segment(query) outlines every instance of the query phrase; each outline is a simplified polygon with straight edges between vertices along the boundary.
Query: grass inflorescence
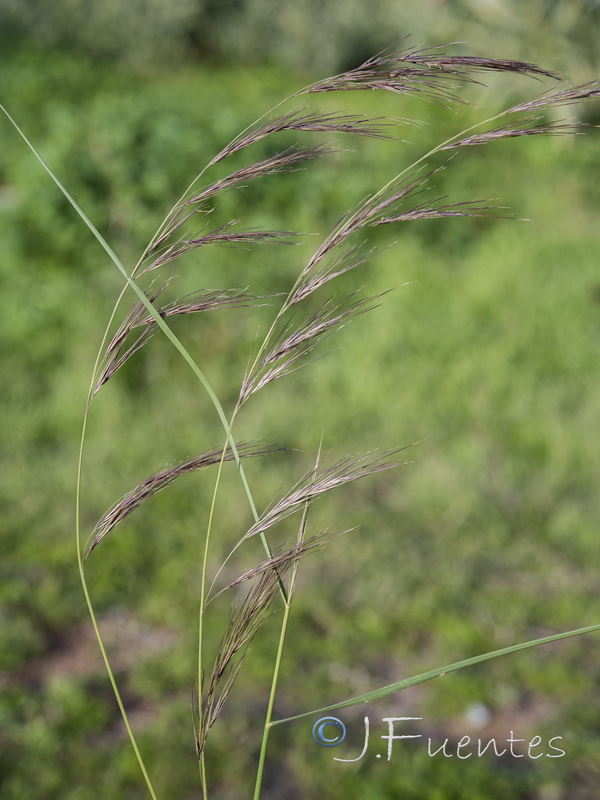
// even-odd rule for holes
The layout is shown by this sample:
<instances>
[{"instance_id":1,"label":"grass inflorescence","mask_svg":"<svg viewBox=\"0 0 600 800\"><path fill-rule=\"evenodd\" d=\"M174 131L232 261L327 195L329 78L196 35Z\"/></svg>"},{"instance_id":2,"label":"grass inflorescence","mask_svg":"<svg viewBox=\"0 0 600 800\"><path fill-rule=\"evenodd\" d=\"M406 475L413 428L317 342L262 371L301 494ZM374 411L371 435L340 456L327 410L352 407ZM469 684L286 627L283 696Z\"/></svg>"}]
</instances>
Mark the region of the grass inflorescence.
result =
<instances>
[{"instance_id":1,"label":"grass inflorescence","mask_svg":"<svg viewBox=\"0 0 600 800\"><path fill-rule=\"evenodd\" d=\"M127 270L58 180L54 178L126 279L109 321L91 378L81 442L80 477L84 461L85 428L95 396L109 385L123 365L151 343L154 333L164 333L208 392L223 430L222 441L207 451L161 467L123 495L96 523L84 547L78 515L77 542L80 575L110 679L150 794L156 797L150 774L143 761L101 637L85 575L87 557L101 558L103 540L149 499L184 475L211 467L216 470L212 503L201 523L205 528L199 572L198 660L193 701L193 724L203 796L210 797L210 773L206 745L250 652L250 645L260 629L279 611L280 631L257 769L254 798L261 796L269 732L274 725L312 713L306 710L284 720L273 720L276 690L298 569L305 555L318 553L336 533L310 530L310 506L334 489L403 465L403 443L395 443L392 449L342 455L328 467L320 450L313 467L263 509L258 508L242 463L248 457L268 458L277 445L237 441L235 433L246 404L269 385L320 357L320 345L349 323L384 303L384 293L363 296L359 286L350 293L336 292L336 279L359 269L377 252L369 238L372 229L417 221L479 216L506 216L492 201L429 196L431 179L444 169L458 169L461 149L533 135L570 135L582 132L581 122L546 119L546 110L595 99L600 93L597 82L571 87L563 83L475 123L439 143L389 179L385 186L369 186L362 201L340 212L340 218L304 264L297 264L296 277L283 296L252 295L251 275L248 288L201 289L165 303L161 299L174 278L170 268L203 248L296 243L297 231L258 229L231 218L214 222L223 195L269 176L292 172L342 152L335 143L277 145L279 136L359 136L376 141L396 139L395 127L406 121L375 118L298 105L298 98L347 91L386 91L448 106L467 103L460 90L482 82L486 73L509 73L539 80L558 80L553 73L526 62L446 54L442 49L406 49L378 54L356 68L312 84L292 95L241 132L204 166L166 216L133 268ZM275 308L270 326L255 341L235 401L222 402L197 363L169 326L171 318L264 304L268 300ZM231 565L233 553L254 537L262 540L264 556L236 577L223 577L219 569L209 585L209 568L222 469L225 462L235 462L246 493L251 521L224 562ZM323 711L358 704L491 658L600 627L594 626L511 646L421 674L319 710ZM223 634L212 657L206 652L205 618L214 597L235 590L238 596L223 624ZM208 172L264 139L273 139L273 153L207 181ZM300 518L295 541L271 545L272 530L296 513ZM121 301L127 293L135 295L133 304L121 318ZM147 273L160 274L161 284L145 283ZM293 260L294 249L287 249L286 259ZM340 529L353 523L342 517ZM280 112L284 103L294 107Z\"/></svg>"}]
</instances>

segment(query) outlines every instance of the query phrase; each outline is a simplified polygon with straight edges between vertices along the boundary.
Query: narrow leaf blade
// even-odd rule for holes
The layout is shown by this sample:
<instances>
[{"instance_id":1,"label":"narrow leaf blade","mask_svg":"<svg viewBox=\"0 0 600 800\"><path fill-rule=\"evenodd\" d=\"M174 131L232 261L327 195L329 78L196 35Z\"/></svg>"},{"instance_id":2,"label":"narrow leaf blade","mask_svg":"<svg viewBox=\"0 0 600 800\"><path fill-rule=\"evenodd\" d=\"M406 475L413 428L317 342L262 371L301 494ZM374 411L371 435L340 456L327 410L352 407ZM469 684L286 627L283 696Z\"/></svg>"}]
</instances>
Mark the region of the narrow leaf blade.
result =
<instances>
[{"instance_id":1,"label":"narrow leaf blade","mask_svg":"<svg viewBox=\"0 0 600 800\"><path fill-rule=\"evenodd\" d=\"M270 722L271 726L289 722L319 713L323 713L379 699L407 688L464 668L516 652L545 644L579 635L600 631L600 624L590 626L523 642L446 665L380 688L335 704L305 712L301 714Z\"/></svg>"}]
</instances>

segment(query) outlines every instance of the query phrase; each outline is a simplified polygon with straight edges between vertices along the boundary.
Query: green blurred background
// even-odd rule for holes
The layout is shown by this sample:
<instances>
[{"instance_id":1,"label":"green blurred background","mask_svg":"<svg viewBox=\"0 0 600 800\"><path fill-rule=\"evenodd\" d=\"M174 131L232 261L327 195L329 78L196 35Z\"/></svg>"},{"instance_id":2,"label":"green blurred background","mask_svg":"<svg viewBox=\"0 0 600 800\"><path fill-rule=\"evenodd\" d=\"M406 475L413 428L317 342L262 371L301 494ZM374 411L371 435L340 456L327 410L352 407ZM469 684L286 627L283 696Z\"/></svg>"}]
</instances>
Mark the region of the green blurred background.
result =
<instances>
[{"instance_id":1,"label":"green blurred background","mask_svg":"<svg viewBox=\"0 0 600 800\"><path fill-rule=\"evenodd\" d=\"M437 666L526 639L598 622L599 408L598 328L600 227L600 138L591 130L586 136L522 139L464 151L437 180L437 189L457 201L492 198L526 221L475 219L415 223L373 238L373 245L397 244L339 282L338 291L390 292L379 309L355 321L317 352L330 355L264 390L243 410L236 435L282 444L289 450L246 467L261 508L311 466L321 438L330 462L350 452L409 444L412 464L333 494L313 507L312 530L358 528L303 561L275 716L282 717L334 702ZM57 2L4 0L0 12L0 99L122 258L131 265L172 204L199 169L246 125L306 82L348 68L412 32L414 45L461 42L452 52L535 61L582 83L600 75L600 2L596 0L426 0L415 2L216 0ZM117 272L5 120L0 147L0 216L2 433L0 632L0 794L8 800L146 797L92 634L77 574L74 541L74 485L82 412L96 349L122 282ZM365 712L377 739L385 716L420 716L415 732L455 743L463 736L563 737L564 758L430 758L424 745L397 745L391 762L375 761L376 746L357 764L340 764L313 742L307 720L273 729L264 798L595 799L600 775L600 639L592 635L481 665L358 709L340 712L352 742L332 754L347 759L359 750ZM161 799L199 797L190 707L197 623L198 569L212 479L209 473L186 477L142 508L96 550L88 564L89 583L131 718ZM347 152L222 197L218 213L251 225L325 234L349 205L375 190L434 144L490 112L547 87L529 80L490 80L466 94L479 108L452 110L391 96L362 93L325 97L327 109L422 120L400 128L401 143L335 140ZM85 465L83 519L87 532L114 500L161 465L222 443L222 433L210 401L158 334L100 393L92 410ZM208 748L209 779L216 798L250 798L277 632L277 615L258 638ZM298 247L211 248L175 264L173 292L236 287L262 294L286 291L321 238L306 235ZM258 328L272 319L272 306L177 320L173 325L228 405L233 403ZM235 470L228 470L220 502L212 570L251 521ZM209 637L218 640L230 599L221 597L208 615ZM228 568L228 579L255 562L261 552L249 545ZM567 112L595 125L600 121L599 104ZM272 153L267 142L252 149L253 159ZM295 535L292 524L276 533L277 541Z\"/></svg>"}]
</instances>

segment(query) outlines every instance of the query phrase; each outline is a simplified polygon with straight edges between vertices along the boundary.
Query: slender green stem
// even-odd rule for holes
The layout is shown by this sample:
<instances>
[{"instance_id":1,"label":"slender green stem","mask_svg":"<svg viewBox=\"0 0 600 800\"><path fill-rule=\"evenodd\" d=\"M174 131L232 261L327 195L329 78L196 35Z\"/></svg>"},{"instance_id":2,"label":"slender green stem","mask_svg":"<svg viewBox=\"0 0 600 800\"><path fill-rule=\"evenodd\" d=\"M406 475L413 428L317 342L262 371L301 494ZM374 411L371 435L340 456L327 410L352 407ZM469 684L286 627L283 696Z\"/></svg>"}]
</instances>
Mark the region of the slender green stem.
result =
<instances>
[{"instance_id":1,"label":"slender green stem","mask_svg":"<svg viewBox=\"0 0 600 800\"><path fill-rule=\"evenodd\" d=\"M289 621L292 600L295 588L298 566L297 559L293 564L280 632L272 679L261 744L253 800L259 800L261 791L272 717L282 658ZM297 545L300 546L304 538L309 507L310 503L306 503L300 525Z\"/></svg>"},{"instance_id":2,"label":"slender green stem","mask_svg":"<svg viewBox=\"0 0 600 800\"><path fill-rule=\"evenodd\" d=\"M75 522L78 571L88 611L111 686L133 749L139 766L152 800L157 800L157 797L133 732L110 662L102 637L85 577L82 554L81 541L81 490L83 459L86 431L96 372L100 356L101 348L97 356L89 389L83 421L81 434L77 467L76 492L76 518Z\"/></svg>"},{"instance_id":3,"label":"slender green stem","mask_svg":"<svg viewBox=\"0 0 600 800\"><path fill-rule=\"evenodd\" d=\"M206 775L206 766L204 756L204 752L203 750L199 763L200 777L201 783L203 800L208 800L207 776Z\"/></svg>"},{"instance_id":4,"label":"slender green stem","mask_svg":"<svg viewBox=\"0 0 600 800\"><path fill-rule=\"evenodd\" d=\"M137 743L115 678L101 634L85 578L79 542L79 525L78 523L77 549L79 573L82 586L88 610L108 676L126 729L139 766L152 800L158 800Z\"/></svg>"},{"instance_id":5,"label":"slender green stem","mask_svg":"<svg viewBox=\"0 0 600 800\"><path fill-rule=\"evenodd\" d=\"M288 595L288 600L285 605L274 668L261 745L255 785L254 800L259 800L261 791L270 729L270 723L272 718L275 698L288 623L290 614L292 592L290 588Z\"/></svg>"},{"instance_id":6,"label":"slender green stem","mask_svg":"<svg viewBox=\"0 0 600 800\"><path fill-rule=\"evenodd\" d=\"M211 501L201 568L201 579L198 630L198 681L199 689L197 710L200 730L202 730L203 720L202 695L203 647L204 616L206 607L206 583L209 549L217 498L228 441L227 437L223 447L222 457L219 464ZM200 757L203 792L206 792L206 774L204 754L204 750L202 750ZM280 592L286 609L289 601L289 594L280 578L278 578ZM265 535L261 533L262 542L268 556L273 555ZM229 426L230 433L233 428L239 407L235 408ZM258 521L258 513L254 507L253 512L255 521Z\"/></svg>"},{"instance_id":7,"label":"slender green stem","mask_svg":"<svg viewBox=\"0 0 600 800\"><path fill-rule=\"evenodd\" d=\"M209 548L218 490L220 483L227 446L226 438L218 468L217 475L213 492L206 533L201 568L201 578L198 627L198 705L197 709L198 725L198 735L202 736L204 722L203 717L203 647L204 619L206 600L206 579ZM204 748L201 749L200 756L200 767L203 798L207 798L207 789L206 770Z\"/></svg>"}]
</instances>

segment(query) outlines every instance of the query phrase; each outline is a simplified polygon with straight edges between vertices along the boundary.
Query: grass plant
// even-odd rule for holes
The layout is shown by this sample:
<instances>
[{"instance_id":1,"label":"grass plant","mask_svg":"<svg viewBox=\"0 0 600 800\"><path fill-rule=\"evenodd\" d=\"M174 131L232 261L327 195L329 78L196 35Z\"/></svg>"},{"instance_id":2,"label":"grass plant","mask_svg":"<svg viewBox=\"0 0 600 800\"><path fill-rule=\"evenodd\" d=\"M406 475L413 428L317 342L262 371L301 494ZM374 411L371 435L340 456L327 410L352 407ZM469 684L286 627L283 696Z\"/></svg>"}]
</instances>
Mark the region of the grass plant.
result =
<instances>
[{"instance_id":1,"label":"grass plant","mask_svg":"<svg viewBox=\"0 0 600 800\"><path fill-rule=\"evenodd\" d=\"M405 464L406 444L359 454L342 455L331 461L319 450L310 469L263 508L258 502L243 464L250 458L268 458L278 446L237 439L245 406L270 385L323 356L322 342L384 302L384 292L366 296L358 285L349 292L335 291L342 275L355 274L377 251L374 237L381 226L462 217L503 217L508 213L491 201L437 196L435 184L444 169L459 169L461 151L505 140L536 136L575 136L585 127L577 121L554 118L554 110L600 98L600 84L566 85L551 72L526 62L456 55L441 50L406 47L376 55L354 69L313 83L287 98L242 131L203 167L163 220L133 268L128 269L4 109L7 116L123 276L124 284L105 329L92 372L82 429L78 476L76 545L80 579L108 675L150 797L158 797L131 724L103 641L86 575L87 558L101 558L104 538L119 536L119 526L144 503L184 475L213 468L215 475L211 503L199 524L205 527L200 543L197 672L193 681L193 726L203 798L212 796L207 743L261 628L279 618L279 631L256 771L253 800L262 796L270 730L295 719L367 702L466 667L535 646L600 629L595 625L521 642L431 670L366 693L280 719L274 719L276 695L299 567L305 556L316 553L354 522L341 517L340 531L311 530L311 505L333 490ZM245 226L221 212L227 193L323 159L343 156L341 136L391 140L406 120L376 119L319 106L317 95L361 91L383 91L449 106L467 104L460 91L480 84L485 74L499 73L555 82L551 88L472 123L433 147L392 176L383 187L368 186L363 200L346 210L304 264L298 265L293 282L282 296L253 295L247 287L200 290L180 297L175 292L174 264L189 265L203 248L295 244L298 232ZM158 332L167 337L209 397L223 431L212 449L161 467L124 494L99 520L85 541L81 510L86 431L94 399ZM236 398L221 398L197 361L173 329L175 318L257 306L275 306L270 325L256 336ZM211 574L215 521L225 464L235 464L248 505L250 521L230 552L220 555L221 566ZM235 595L218 645L210 652L204 625L218 595ZM263 553L254 565L230 578L238 549L250 547L253 540L260 540ZM286 542L279 533L292 516L298 520L295 537ZM253 160L252 149L260 142L269 154ZM299 136L319 139L307 145L288 140ZM294 248L286 248L286 262L293 261Z\"/></svg>"}]
</instances>

